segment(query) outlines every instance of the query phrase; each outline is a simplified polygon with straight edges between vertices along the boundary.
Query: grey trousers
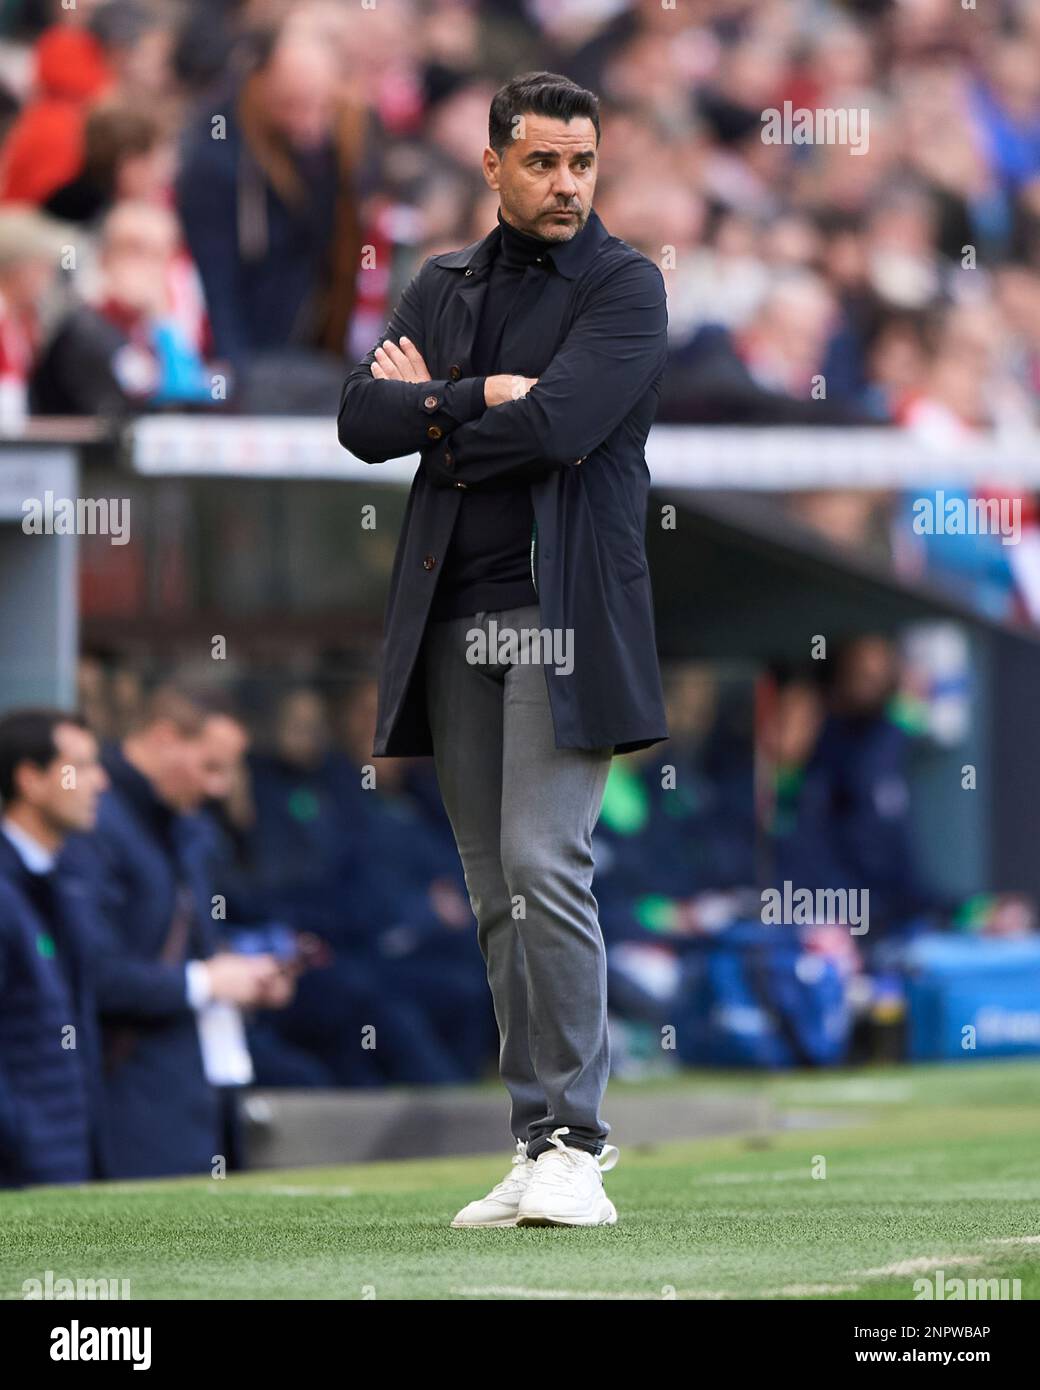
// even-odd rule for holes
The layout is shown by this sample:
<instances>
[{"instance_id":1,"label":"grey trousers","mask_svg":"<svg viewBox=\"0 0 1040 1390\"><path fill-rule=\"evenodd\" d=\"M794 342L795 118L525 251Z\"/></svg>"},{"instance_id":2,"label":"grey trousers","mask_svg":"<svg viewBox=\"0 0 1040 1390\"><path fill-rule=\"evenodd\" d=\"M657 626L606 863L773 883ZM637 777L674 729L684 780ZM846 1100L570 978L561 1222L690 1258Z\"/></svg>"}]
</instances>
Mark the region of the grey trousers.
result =
<instances>
[{"instance_id":1,"label":"grey trousers","mask_svg":"<svg viewBox=\"0 0 1040 1390\"><path fill-rule=\"evenodd\" d=\"M556 749L541 649L522 630L539 628L539 606L530 605L427 624L424 642L427 703L439 789L454 831L486 966L500 1037L500 1073L511 1099L511 1129L533 1158L551 1146L548 1137L559 1125L570 1128L565 1142L599 1154L610 1129L598 1113L609 1075L605 950L593 891L592 832L599 817L613 749ZM512 628L519 640L511 653L490 641L481 653L472 636L494 637L493 619L499 633Z\"/></svg>"}]
</instances>

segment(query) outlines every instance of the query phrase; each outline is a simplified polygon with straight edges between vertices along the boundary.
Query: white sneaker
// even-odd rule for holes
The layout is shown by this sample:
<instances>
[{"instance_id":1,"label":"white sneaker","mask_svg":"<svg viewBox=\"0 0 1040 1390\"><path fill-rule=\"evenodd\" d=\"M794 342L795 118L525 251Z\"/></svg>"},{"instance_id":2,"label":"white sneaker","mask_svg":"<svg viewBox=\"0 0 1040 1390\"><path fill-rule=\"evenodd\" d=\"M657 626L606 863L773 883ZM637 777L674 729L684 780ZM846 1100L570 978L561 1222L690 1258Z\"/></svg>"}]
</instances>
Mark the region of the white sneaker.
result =
<instances>
[{"instance_id":1,"label":"white sneaker","mask_svg":"<svg viewBox=\"0 0 1040 1390\"><path fill-rule=\"evenodd\" d=\"M459 1211L451 1223L452 1227L511 1227L516 1225L519 1202L534 1172L535 1160L527 1158L525 1141L517 1140L517 1154L513 1157L511 1172L484 1197L473 1201Z\"/></svg>"},{"instance_id":2,"label":"white sneaker","mask_svg":"<svg viewBox=\"0 0 1040 1390\"><path fill-rule=\"evenodd\" d=\"M620 1153L614 1145L606 1145L598 1156L583 1149L565 1145L560 1137L570 1132L567 1127L555 1129L550 1138L554 1147L543 1152L534 1162L534 1171L521 1197L516 1224L520 1226L556 1226L613 1225L617 1220L617 1210L604 1192L602 1174L615 1166Z\"/></svg>"}]
</instances>

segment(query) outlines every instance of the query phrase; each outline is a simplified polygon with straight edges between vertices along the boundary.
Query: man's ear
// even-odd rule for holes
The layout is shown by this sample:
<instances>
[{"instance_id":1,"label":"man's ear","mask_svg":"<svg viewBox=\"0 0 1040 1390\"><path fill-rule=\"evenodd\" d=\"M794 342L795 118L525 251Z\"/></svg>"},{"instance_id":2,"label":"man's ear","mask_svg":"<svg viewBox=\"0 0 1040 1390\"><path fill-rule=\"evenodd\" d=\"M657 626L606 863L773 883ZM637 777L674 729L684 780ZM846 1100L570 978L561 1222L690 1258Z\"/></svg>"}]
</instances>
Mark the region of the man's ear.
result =
<instances>
[{"instance_id":1,"label":"man's ear","mask_svg":"<svg viewBox=\"0 0 1040 1390\"><path fill-rule=\"evenodd\" d=\"M39 787L46 774L46 769L40 767L27 757L17 764L12 771L13 791L11 802L22 799L33 804L35 792Z\"/></svg>"},{"instance_id":2,"label":"man's ear","mask_svg":"<svg viewBox=\"0 0 1040 1390\"><path fill-rule=\"evenodd\" d=\"M494 191L499 191L501 161L494 150L489 146L484 149L482 160L482 171L488 187Z\"/></svg>"}]
</instances>

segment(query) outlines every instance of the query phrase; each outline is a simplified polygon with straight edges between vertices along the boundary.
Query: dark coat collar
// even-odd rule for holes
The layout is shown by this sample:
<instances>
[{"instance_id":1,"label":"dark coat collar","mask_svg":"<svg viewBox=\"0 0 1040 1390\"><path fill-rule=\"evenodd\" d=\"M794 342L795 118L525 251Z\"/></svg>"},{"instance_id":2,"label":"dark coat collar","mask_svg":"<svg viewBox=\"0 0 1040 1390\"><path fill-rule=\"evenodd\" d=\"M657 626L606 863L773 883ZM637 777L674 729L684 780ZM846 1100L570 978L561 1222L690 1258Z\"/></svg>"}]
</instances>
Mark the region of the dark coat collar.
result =
<instances>
[{"instance_id":1,"label":"dark coat collar","mask_svg":"<svg viewBox=\"0 0 1040 1390\"><path fill-rule=\"evenodd\" d=\"M567 279L576 279L588 266L609 234L593 208L585 225L580 233L569 242L550 248L547 254L556 271ZM457 251L439 254L431 258L437 265L452 269L461 269L477 276L484 274L497 252L501 238L501 228L497 225L483 238Z\"/></svg>"},{"instance_id":2,"label":"dark coat collar","mask_svg":"<svg viewBox=\"0 0 1040 1390\"><path fill-rule=\"evenodd\" d=\"M129 803L135 814L141 818L164 843L173 841L178 814L160 800L152 784L126 757L120 745L113 743L107 745L103 751L102 761L113 788Z\"/></svg>"}]
</instances>

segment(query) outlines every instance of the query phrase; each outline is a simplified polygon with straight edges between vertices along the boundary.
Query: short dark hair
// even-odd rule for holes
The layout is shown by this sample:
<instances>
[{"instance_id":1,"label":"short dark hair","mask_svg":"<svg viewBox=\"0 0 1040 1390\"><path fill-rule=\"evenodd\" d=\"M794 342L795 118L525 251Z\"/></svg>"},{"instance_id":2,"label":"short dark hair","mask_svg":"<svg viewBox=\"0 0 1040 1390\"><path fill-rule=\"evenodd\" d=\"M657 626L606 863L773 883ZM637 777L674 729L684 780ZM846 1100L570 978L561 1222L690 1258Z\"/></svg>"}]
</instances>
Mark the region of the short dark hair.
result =
<instances>
[{"instance_id":1,"label":"short dark hair","mask_svg":"<svg viewBox=\"0 0 1040 1390\"><path fill-rule=\"evenodd\" d=\"M0 719L0 803L6 806L15 796L15 772L22 763L29 762L43 771L59 754L54 738L58 725L69 724L87 730L90 726L81 714L54 708L27 708L12 711Z\"/></svg>"},{"instance_id":2,"label":"short dark hair","mask_svg":"<svg viewBox=\"0 0 1040 1390\"><path fill-rule=\"evenodd\" d=\"M96 105L88 112L84 133L84 168L108 195L114 195L120 163L131 157L151 153L162 142L164 131L160 119L152 112L116 102L104 102Z\"/></svg>"},{"instance_id":3,"label":"short dark hair","mask_svg":"<svg viewBox=\"0 0 1040 1390\"><path fill-rule=\"evenodd\" d=\"M491 103L489 115L489 146L501 157L514 135L514 120L517 115L534 114L567 121L575 117L587 117L595 127L597 146L600 138L599 101L595 94L581 87L566 77L556 73L541 71L524 73L513 78L496 92Z\"/></svg>"},{"instance_id":4,"label":"short dark hair","mask_svg":"<svg viewBox=\"0 0 1040 1390\"><path fill-rule=\"evenodd\" d=\"M242 723L229 694L223 687L207 681L198 681L188 678L172 677L161 681L151 689L144 699L141 709L129 728L130 734L137 734L161 722L171 722L183 738L197 738L210 718L223 717Z\"/></svg>"}]
</instances>

